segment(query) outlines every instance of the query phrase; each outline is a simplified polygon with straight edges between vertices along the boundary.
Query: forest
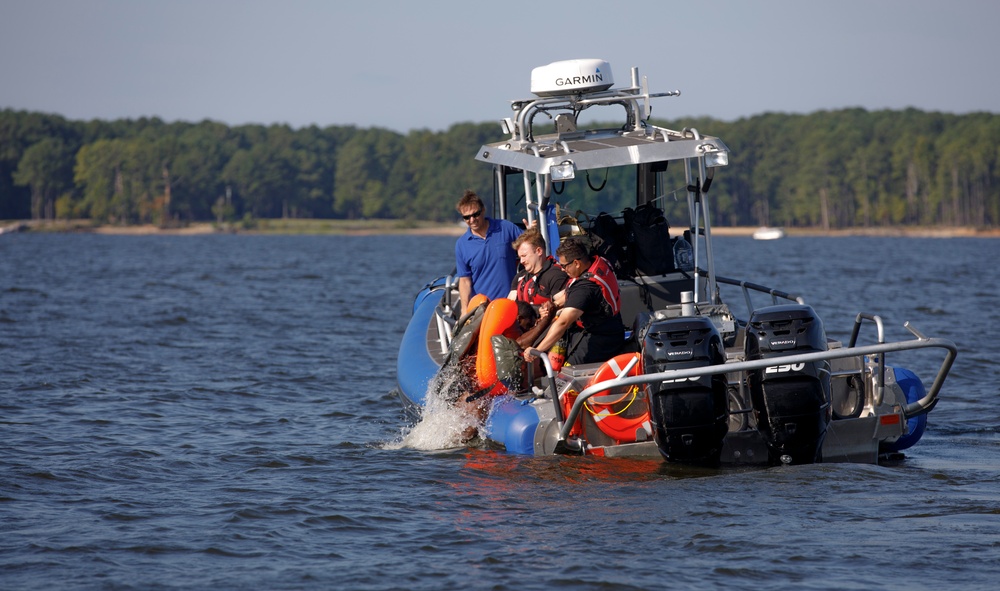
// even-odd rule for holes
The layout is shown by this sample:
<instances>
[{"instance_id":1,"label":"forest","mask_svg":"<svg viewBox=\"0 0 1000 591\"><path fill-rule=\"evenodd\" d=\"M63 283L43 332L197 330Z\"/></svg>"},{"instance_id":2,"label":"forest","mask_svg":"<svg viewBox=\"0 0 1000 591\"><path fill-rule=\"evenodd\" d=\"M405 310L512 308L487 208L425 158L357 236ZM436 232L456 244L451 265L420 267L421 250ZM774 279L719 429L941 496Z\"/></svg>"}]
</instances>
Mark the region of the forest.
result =
<instances>
[{"instance_id":1,"label":"forest","mask_svg":"<svg viewBox=\"0 0 1000 591\"><path fill-rule=\"evenodd\" d=\"M175 226L197 221L233 221L264 218L385 219L455 221L454 203L466 187L490 195L491 168L473 159L479 145L502 139L499 123L458 123L444 131L414 130L404 134L385 129L344 126L292 128L286 125L228 125L213 121L168 123L156 118L76 121L50 114L0 109L0 220L83 219L102 224ZM912 109L875 111L846 109L805 114L768 113L729 122L704 118L653 122L675 130L691 127L723 139L731 150L730 165L715 176L713 224L724 226L774 225L830 229L941 225L992 228L1000 224L1000 115L981 113L958 115ZM622 209L622 196L612 191L574 196L567 207L593 214Z\"/></svg>"}]
</instances>

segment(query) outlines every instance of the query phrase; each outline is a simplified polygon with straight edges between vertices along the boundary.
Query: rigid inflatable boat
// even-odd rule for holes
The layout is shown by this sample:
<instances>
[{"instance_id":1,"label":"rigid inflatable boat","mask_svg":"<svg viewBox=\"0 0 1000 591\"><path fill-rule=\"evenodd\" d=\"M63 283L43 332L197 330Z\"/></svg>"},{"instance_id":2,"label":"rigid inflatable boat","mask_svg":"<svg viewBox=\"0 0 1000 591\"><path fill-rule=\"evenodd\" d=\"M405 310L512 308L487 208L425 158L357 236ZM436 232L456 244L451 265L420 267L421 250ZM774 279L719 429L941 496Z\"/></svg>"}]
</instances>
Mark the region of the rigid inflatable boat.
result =
<instances>
[{"instance_id":1,"label":"rigid inflatable boat","mask_svg":"<svg viewBox=\"0 0 1000 591\"><path fill-rule=\"evenodd\" d=\"M651 456L683 464L796 464L820 462L876 462L897 457L919 441L958 350L951 341L927 337L907 323L912 339L886 343L880 316L858 312L848 343L828 339L821 318L800 296L755 283L720 275L714 264L709 192L714 175L729 164L729 149L723 141L692 128L670 130L650 123L650 101L680 92L650 93L634 67L629 85L616 88L609 63L602 60L570 60L534 69L531 80L532 98L512 102L513 115L501 121L506 138L480 147L475 157L493 169L493 217L537 222L551 253L567 234L598 234L587 215L561 216L554 207L576 191L608 189L594 179L614 180L618 193L628 191L630 207L660 207L671 186L680 186L683 218L665 221L659 244L634 244L620 214L610 216L623 243L617 252L631 263L617 268L625 337L621 353L602 362L554 368L548 356L541 353L536 371L521 367L515 380L500 368L518 360L491 345L515 323L516 305L474 301L460 318L457 280L449 274L429 282L416 296L398 356L398 389L406 406L421 408L439 382L434 377L450 368L465 376L462 396L473 391L483 397L487 413L479 435L513 454L570 454L608 456ZM893 363L902 352L928 348L939 350L943 358L928 387L911 371ZM592 108L621 118L612 125L585 125L582 115ZM866 346L858 343L861 330L869 331ZM721 292L737 294L724 302ZM669 185L670 172L681 178Z\"/></svg>"}]
</instances>

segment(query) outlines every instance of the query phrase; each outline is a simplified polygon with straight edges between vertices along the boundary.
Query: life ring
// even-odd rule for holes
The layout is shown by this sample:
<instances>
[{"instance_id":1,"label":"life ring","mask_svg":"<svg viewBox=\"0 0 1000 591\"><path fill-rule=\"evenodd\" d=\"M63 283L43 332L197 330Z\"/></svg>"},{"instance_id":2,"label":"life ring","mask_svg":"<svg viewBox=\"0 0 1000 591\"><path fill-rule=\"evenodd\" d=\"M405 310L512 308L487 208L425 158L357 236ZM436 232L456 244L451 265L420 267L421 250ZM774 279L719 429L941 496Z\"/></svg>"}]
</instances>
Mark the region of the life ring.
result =
<instances>
[{"instance_id":1,"label":"life ring","mask_svg":"<svg viewBox=\"0 0 1000 591\"><path fill-rule=\"evenodd\" d=\"M651 435L651 415L648 405L639 392L637 387L633 386L620 393L613 389L590 398L585 405L599 430L619 443L629 443L637 441L636 433L640 430L645 431L647 435ZM624 377L636 376L643 373L641 353L626 353L617 356L602 364L590 381L589 386L619 377L624 368L635 358L635 362ZM621 416L634 404L642 404L644 411L636 416Z\"/></svg>"},{"instance_id":2,"label":"life ring","mask_svg":"<svg viewBox=\"0 0 1000 591\"><path fill-rule=\"evenodd\" d=\"M504 393L508 390L497 378L496 365L491 342L491 337L495 335L516 336L515 332L517 317L517 302L506 298L492 301L488 304L480 326L477 348L476 371L477 390L489 389L488 396L496 396Z\"/></svg>"}]
</instances>

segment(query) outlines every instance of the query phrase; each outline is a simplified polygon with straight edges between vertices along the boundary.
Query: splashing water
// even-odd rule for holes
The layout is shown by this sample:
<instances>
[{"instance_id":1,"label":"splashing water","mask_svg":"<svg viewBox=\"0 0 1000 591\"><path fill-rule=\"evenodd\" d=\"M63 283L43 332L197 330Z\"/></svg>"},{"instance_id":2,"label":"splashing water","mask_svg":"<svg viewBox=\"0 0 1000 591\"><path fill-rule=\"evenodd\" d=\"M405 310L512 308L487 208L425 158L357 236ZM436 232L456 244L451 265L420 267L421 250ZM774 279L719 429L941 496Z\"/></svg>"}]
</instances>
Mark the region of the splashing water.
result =
<instances>
[{"instance_id":1,"label":"splashing water","mask_svg":"<svg viewBox=\"0 0 1000 591\"><path fill-rule=\"evenodd\" d=\"M475 412L482 411L487 399L483 397L476 403L480 406L464 406L453 401L465 397L470 391L469 380L459 364L445 366L429 383L425 403L419 421L404 432L400 441L387 444L386 449L410 448L420 450L436 450L451 449L465 446L470 438L469 433L482 430L483 426L480 417L485 417L485 412Z\"/></svg>"}]
</instances>

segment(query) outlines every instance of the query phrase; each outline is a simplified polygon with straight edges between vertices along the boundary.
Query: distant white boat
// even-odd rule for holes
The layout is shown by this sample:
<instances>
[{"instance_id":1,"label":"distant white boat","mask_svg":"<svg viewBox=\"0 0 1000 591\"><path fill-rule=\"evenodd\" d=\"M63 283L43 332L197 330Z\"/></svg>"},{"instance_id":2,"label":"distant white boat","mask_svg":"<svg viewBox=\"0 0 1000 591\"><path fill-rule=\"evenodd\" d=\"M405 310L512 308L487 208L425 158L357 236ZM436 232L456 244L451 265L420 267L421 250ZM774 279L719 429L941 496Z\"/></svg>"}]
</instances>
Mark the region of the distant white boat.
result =
<instances>
[{"instance_id":1,"label":"distant white boat","mask_svg":"<svg viewBox=\"0 0 1000 591\"><path fill-rule=\"evenodd\" d=\"M16 223L6 226L0 226L0 234L9 233L19 232L23 231L28 228L25 224L21 223Z\"/></svg>"},{"instance_id":2,"label":"distant white boat","mask_svg":"<svg viewBox=\"0 0 1000 591\"><path fill-rule=\"evenodd\" d=\"M776 240L784 237L785 233L783 229L774 227L761 227L754 231L752 237L756 240Z\"/></svg>"}]
</instances>

